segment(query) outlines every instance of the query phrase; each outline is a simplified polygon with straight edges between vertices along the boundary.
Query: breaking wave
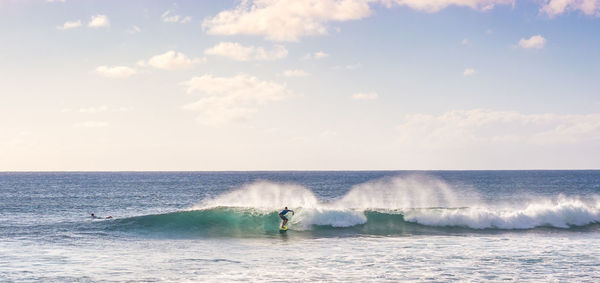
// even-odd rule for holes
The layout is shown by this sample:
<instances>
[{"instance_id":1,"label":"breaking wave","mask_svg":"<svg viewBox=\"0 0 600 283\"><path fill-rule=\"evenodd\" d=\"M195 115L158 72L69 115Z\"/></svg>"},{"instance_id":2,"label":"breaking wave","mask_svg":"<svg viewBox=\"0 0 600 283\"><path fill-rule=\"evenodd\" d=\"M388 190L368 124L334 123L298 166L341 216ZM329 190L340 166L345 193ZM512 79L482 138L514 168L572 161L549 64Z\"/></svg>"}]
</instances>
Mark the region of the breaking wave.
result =
<instances>
[{"instance_id":1,"label":"breaking wave","mask_svg":"<svg viewBox=\"0 0 600 283\"><path fill-rule=\"evenodd\" d=\"M139 216L111 221L111 229L180 235L217 236L253 236L278 233L281 221L277 212L286 205L295 211L288 225L289 229L300 234L323 235L363 234L372 235L391 235L425 233L444 233L469 230L507 230L544 228L577 229L600 222L600 197L560 196L553 198L540 198L515 204L503 204L487 203L480 201L475 192L468 192L468 197L458 194L443 181L422 176L415 176L406 178L393 178L357 185L340 198L327 202L322 202L307 188L293 184L282 184L267 182L257 182L205 201L188 210L162 214Z\"/></svg>"}]
</instances>

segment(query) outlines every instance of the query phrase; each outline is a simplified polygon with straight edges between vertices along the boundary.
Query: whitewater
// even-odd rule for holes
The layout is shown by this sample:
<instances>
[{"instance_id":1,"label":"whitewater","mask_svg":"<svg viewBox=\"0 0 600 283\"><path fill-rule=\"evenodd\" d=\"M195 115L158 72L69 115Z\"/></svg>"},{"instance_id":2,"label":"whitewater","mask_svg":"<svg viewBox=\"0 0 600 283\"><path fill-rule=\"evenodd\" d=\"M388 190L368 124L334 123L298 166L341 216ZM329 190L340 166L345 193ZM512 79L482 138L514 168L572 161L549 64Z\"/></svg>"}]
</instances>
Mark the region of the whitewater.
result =
<instances>
[{"instance_id":1,"label":"whitewater","mask_svg":"<svg viewBox=\"0 0 600 283\"><path fill-rule=\"evenodd\" d=\"M396 171L354 172L274 172L70 173L0 173L0 281L313 281L399 281L466 281L599 281L600 274L600 171L432 171L426 172ZM295 211L288 224L289 230L281 234L278 213L285 205ZM99 215L101 219L90 219L90 212Z\"/></svg>"}]
</instances>

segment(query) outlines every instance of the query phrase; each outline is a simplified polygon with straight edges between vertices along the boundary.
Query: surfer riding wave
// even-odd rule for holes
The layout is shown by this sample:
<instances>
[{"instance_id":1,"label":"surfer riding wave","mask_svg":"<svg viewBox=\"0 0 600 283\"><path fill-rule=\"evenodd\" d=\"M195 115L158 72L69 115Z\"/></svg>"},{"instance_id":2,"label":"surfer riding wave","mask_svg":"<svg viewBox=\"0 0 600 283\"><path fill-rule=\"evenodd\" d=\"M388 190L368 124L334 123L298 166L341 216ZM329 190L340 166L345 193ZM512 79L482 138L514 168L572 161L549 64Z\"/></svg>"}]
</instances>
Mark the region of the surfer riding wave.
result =
<instances>
[{"instance_id":1,"label":"surfer riding wave","mask_svg":"<svg viewBox=\"0 0 600 283\"><path fill-rule=\"evenodd\" d=\"M293 210L289 210L287 206L279 213L279 217L283 220L283 222L281 226L282 229L286 229L288 227L284 226L287 224L288 220L288 218L284 216L289 212L292 212L292 215L294 215L294 211Z\"/></svg>"}]
</instances>

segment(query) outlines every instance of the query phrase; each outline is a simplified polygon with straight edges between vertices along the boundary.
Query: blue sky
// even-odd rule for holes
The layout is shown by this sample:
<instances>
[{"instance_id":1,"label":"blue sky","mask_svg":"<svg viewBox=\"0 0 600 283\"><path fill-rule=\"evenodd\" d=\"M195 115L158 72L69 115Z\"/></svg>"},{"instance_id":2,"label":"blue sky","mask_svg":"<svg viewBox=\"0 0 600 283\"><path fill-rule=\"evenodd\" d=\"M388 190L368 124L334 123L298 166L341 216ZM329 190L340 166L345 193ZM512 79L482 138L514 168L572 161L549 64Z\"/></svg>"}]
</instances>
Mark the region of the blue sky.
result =
<instances>
[{"instance_id":1,"label":"blue sky","mask_svg":"<svg viewBox=\"0 0 600 283\"><path fill-rule=\"evenodd\" d=\"M138 1L0 1L0 119L0 170L312 170L411 169L577 169L600 168L600 0L509 1L505 0L370 0Z\"/></svg>"}]
</instances>

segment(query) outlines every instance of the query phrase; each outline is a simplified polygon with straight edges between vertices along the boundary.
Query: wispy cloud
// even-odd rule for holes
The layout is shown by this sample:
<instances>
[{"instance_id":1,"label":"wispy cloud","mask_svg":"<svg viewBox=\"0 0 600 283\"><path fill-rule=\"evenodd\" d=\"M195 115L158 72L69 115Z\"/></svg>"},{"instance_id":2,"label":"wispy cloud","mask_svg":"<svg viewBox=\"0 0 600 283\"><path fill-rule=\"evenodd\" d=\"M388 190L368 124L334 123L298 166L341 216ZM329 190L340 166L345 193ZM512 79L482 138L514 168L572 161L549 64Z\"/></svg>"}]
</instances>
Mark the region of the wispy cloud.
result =
<instances>
[{"instance_id":1,"label":"wispy cloud","mask_svg":"<svg viewBox=\"0 0 600 283\"><path fill-rule=\"evenodd\" d=\"M82 108L78 109L78 112L83 113L93 113L91 114L98 113L108 112L108 107L105 105L102 105L98 106L94 106Z\"/></svg>"},{"instance_id":2,"label":"wispy cloud","mask_svg":"<svg viewBox=\"0 0 600 283\"><path fill-rule=\"evenodd\" d=\"M600 139L600 114L576 115L542 114L526 114L510 111L498 111L486 109L474 109L472 110L454 110L439 115L417 114L406 115L405 120L397 127L402 142L433 148L456 147L470 147L476 144L507 143L549 144L576 143Z\"/></svg>"},{"instance_id":3,"label":"wispy cloud","mask_svg":"<svg viewBox=\"0 0 600 283\"><path fill-rule=\"evenodd\" d=\"M350 70L356 70L358 69L363 65L359 63L354 63L356 64L352 64L344 66L338 66L340 65L334 66L331 68L334 70L339 70L343 69Z\"/></svg>"},{"instance_id":4,"label":"wispy cloud","mask_svg":"<svg viewBox=\"0 0 600 283\"><path fill-rule=\"evenodd\" d=\"M138 33L142 31L141 30L138 26L133 25L135 26L132 26L129 30L128 28L127 33L132 34Z\"/></svg>"},{"instance_id":5,"label":"wispy cloud","mask_svg":"<svg viewBox=\"0 0 600 283\"><path fill-rule=\"evenodd\" d=\"M406 6L416 10L428 12L436 12L450 6L461 6L483 11L492 9L496 5L514 4L514 0L404 0L347 0L343 1L331 0L314 1L310 0L284 0L276 1L254 0L245 0L233 9L222 11L215 16L206 18L203 22L203 27L208 34L223 35L237 35L242 34L263 36L269 40L282 41L297 41L302 37L328 34L328 23L358 20L371 16L373 12L370 5L376 3L382 3L385 7Z\"/></svg>"},{"instance_id":6,"label":"wispy cloud","mask_svg":"<svg viewBox=\"0 0 600 283\"><path fill-rule=\"evenodd\" d=\"M564 13L568 11L580 11L587 15L594 16L600 16L600 0L546 0L540 11L546 14L550 17L554 17L560 14Z\"/></svg>"},{"instance_id":7,"label":"wispy cloud","mask_svg":"<svg viewBox=\"0 0 600 283\"><path fill-rule=\"evenodd\" d=\"M320 59L326 58L329 57L329 54L322 51L318 51L314 53L309 53L302 57L303 60Z\"/></svg>"},{"instance_id":8,"label":"wispy cloud","mask_svg":"<svg viewBox=\"0 0 600 283\"><path fill-rule=\"evenodd\" d=\"M104 65L98 67L94 70L100 75L111 78L127 78L138 73L140 68L149 67L165 70L177 70L188 69L199 63L204 62L204 59L196 58L192 59L182 53L171 50L164 53L153 56L147 60L141 60L137 62L137 68L126 66L108 66Z\"/></svg>"},{"instance_id":9,"label":"wispy cloud","mask_svg":"<svg viewBox=\"0 0 600 283\"><path fill-rule=\"evenodd\" d=\"M281 45L275 45L271 50L267 50L262 47L249 46L245 46L239 43L231 42L221 42L216 45L204 51L204 54L209 55L214 55L226 57L237 61L260 60L275 60L287 57L288 53L287 49Z\"/></svg>"},{"instance_id":10,"label":"wispy cloud","mask_svg":"<svg viewBox=\"0 0 600 283\"><path fill-rule=\"evenodd\" d=\"M464 76L470 76L475 74L476 72L476 70L472 68L468 68L464 70L463 73Z\"/></svg>"},{"instance_id":11,"label":"wispy cloud","mask_svg":"<svg viewBox=\"0 0 600 283\"><path fill-rule=\"evenodd\" d=\"M186 110L190 110L198 112L197 121L203 124L211 126L219 126L236 121L242 121L250 119L259 109L263 105L269 102L282 100L293 95L292 91L288 90L285 85L270 81L264 81L249 75L242 74L232 77L214 77L211 75L204 75L199 77L195 77L182 83L188 93L200 93L204 96L195 102L183 106L182 108Z\"/></svg>"},{"instance_id":12,"label":"wispy cloud","mask_svg":"<svg viewBox=\"0 0 600 283\"><path fill-rule=\"evenodd\" d=\"M379 95L375 92L368 92L366 93L356 93L351 96L352 99L355 100L374 100L378 99Z\"/></svg>"},{"instance_id":13,"label":"wispy cloud","mask_svg":"<svg viewBox=\"0 0 600 283\"><path fill-rule=\"evenodd\" d=\"M173 11L170 10L166 10L161 16L162 21L168 23L186 23L191 22L192 18L189 16L181 16L176 14L175 15Z\"/></svg>"},{"instance_id":14,"label":"wispy cloud","mask_svg":"<svg viewBox=\"0 0 600 283\"><path fill-rule=\"evenodd\" d=\"M208 34L221 35L238 35L242 34L262 36L269 40L280 41L297 41L302 37L328 34L330 22L340 22L363 19L373 15L371 5L382 4L386 7L404 6L416 10L430 13L434 13L452 6L469 8L479 11L487 11L501 5L515 5L516 0L347 0L343 1L333 0L281 0L277 1L257 0L245 0L232 9L222 11L215 16L204 19L202 26ZM545 0L535 2L541 4L540 11L551 17L569 11L580 11L587 15L600 16L600 0ZM172 17L172 21L176 21L177 17ZM488 30L487 34L491 34L491 30Z\"/></svg>"},{"instance_id":15,"label":"wispy cloud","mask_svg":"<svg viewBox=\"0 0 600 283\"><path fill-rule=\"evenodd\" d=\"M180 52L178 52L171 50L164 53L156 55L152 57L146 61L139 61L138 64L140 66L150 66L159 69L168 70L172 70L187 69L198 63L203 62L203 59L197 58L192 59Z\"/></svg>"},{"instance_id":16,"label":"wispy cloud","mask_svg":"<svg viewBox=\"0 0 600 283\"><path fill-rule=\"evenodd\" d=\"M96 68L96 72L101 75L106 77L113 78L126 78L136 74L137 72L136 70L130 67L124 66L107 66L103 65L105 66L100 66Z\"/></svg>"},{"instance_id":17,"label":"wispy cloud","mask_svg":"<svg viewBox=\"0 0 600 283\"><path fill-rule=\"evenodd\" d=\"M91 106L72 109L73 108L65 108L61 110L61 113L73 113L92 114L111 113L120 112L124 112L132 110L132 108L123 106L119 107L110 107L106 105L100 105L96 106Z\"/></svg>"},{"instance_id":18,"label":"wispy cloud","mask_svg":"<svg viewBox=\"0 0 600 283\"><path fill-rule=\"evenodd\" d=\"M76 123L74 126L74 127L79 128L105 128L109 126L109 123L104 121L83 121L85 122Z\"/></svg>"},{"instance_id":19,"label":"wispy cloud","mask_svg":"<svg viewBox=\"0 0 600 283\"><path fill-rule=\"evenodd\" d=\"M292 70L287 70L283 71L282 75L286 77L305 77L310 75L310 74L303 70L297 69L290 69Z\"/></svg>"},{"instance_id":20,"label":"wispy cloud","mask_svg":"<svg viewBox=\"0 0 600 283\"><path fill-rule=\"evenodd\" d=\"M57 29L61 30L65 30L70 29L77 28L82 26L82 24L81 20L78 20L74 21L67 21L61 26L57 26Z\"/></svg>"},{"instance_id":21,"label":"wispy cloud","mask_svg":"<svg viewBox=\"0 0 600 283\"><path fill-rule=\"evenodd\" d=\"M514 0L470 0L466 1L462 0L442 0L444 1L436 0L381 0L380 2L384 3L386 6L390 7L394 5L405 6L409 7L413 9L432 13L437 12L450 6L466 7L471 8L477 10L485 11L493 9L497 5L510 5L514 4Z\"/></svg>"},{"instance_id":22,"label":"wispy cloud","mask_svg":"<svg viewBox=\"0 0 600 283\"><path fill-rule=\"evenodd\" d=\"M203 21L203 27L208 34L231 35L243 34L264 36L268 39L278 41L296 41L303 36L328 34L326 23L332 21L345 21L362 19L372 14L367 0L360 0L338 1L332 0L310 1L303 0L259 1L242 1L235 9L223 11L213 17L207 18Z\"/></svg>"}]
</instances>

